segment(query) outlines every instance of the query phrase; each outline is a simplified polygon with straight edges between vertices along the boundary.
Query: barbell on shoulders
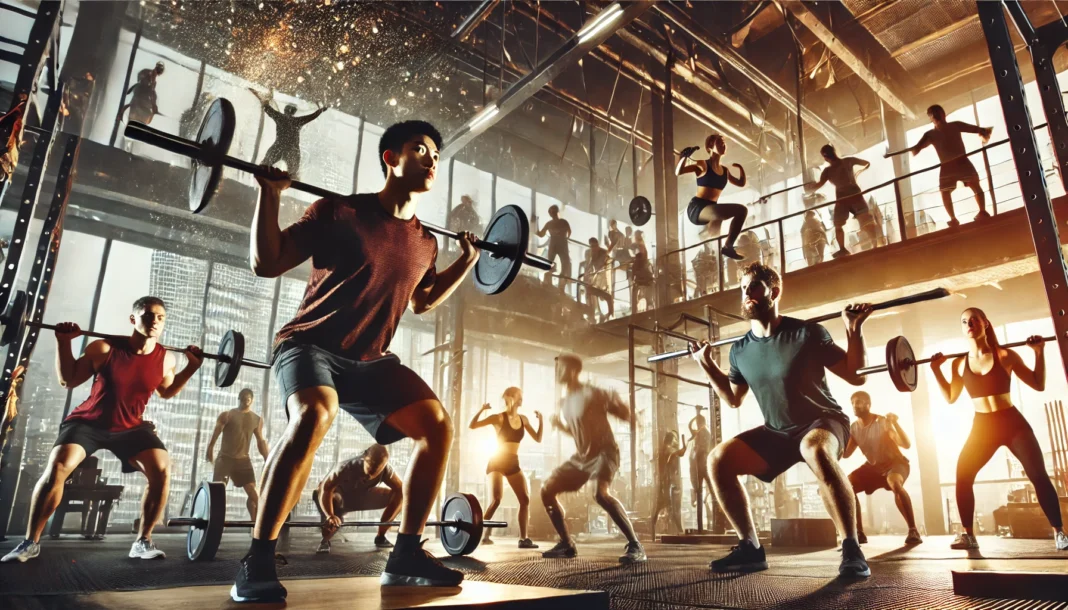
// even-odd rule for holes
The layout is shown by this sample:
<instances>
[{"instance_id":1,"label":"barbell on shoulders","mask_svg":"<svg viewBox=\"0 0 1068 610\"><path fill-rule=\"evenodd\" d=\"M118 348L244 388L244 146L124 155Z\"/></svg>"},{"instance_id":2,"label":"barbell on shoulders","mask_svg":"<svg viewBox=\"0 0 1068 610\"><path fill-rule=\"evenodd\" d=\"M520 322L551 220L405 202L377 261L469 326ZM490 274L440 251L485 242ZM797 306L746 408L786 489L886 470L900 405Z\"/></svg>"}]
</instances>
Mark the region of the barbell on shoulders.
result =
<instances>
[{"instance_id":1,"label":"barbell on shoulders","mask_svg":"<svg viewBox=\"0 0 1068 610\"><path fill-rule=\"evenodd\" d=\"M236 114L233 106L226 98L218 98L213 102L205 116L195 141L182 138L134 121L129 122L124 132L124 136L192 159L192 168L188 195L190 212L199 213L207 207L215 195L220 184L224 166L249 173L258 177L268 177L268 168L228 155L236 124ZM480 257L473 274L476 286L485 294L498 294L512 283L524 264L547 271L552 269L552 263L545 258L528 253L529 237L529 221L524 211L517 206L509 205L499 209L490 221L483 238L475 240L474 245L489 255ZM343 195L293 179L291 188L325 198L337 198ZM458 239L458 233L420 221L427 230L451 239Z\"/></svg>"},{"instance_id":2,"label":"barbell on shoulders","mask_svg":"<svg viewBox=\"0 0 1068 610\"><path fill-rule=\"evenodd\" d=\"M214 379L217 387L230 387L236 380L242 367L246 366L268 370L272 367L267 363L244 358L245 340L243 334L234 330L227 330L219 344L218 353L203 353L202 357L215 361ZM29 299L26 291L16 291L7 309L0 317L0 322L4 327L0 337L0 346L5 346L20 342L29 328L48 330L56 330L56 325L37 322L30 319ZM116 336L82 329L80 334L91 337L108 339ZM159 344L168 351L184 352L185 348L176 347Z\"/></svg>"},{"instance_id":3,"label":"barbell on shoulders","mask_svg":"<svg viewBox=\"0 0 1068 610\"><path fill-rule=\"evenodd\" d=\"M187 541L187 556L194 561L207 561L214 558L220 545L222 533L225 528L251 528L256 524L252 521L226 521L225 483L205 481L201 483L193 497L191 517L174 518L168 521L168 526L188 526ZM509 523L501 521L484 521L481 507L475 495L463 493L452 493L443 502L440 521L428 521L425 525L439 528L439 535L442 545L450 555L468 555L476 549L482 540L484 528L507 528ZM363 527L398 526L399 522L350 521L341 523L341 527ZM323 528L324 522L286 521L283 528Z\"/></svg>"}]
</instances>

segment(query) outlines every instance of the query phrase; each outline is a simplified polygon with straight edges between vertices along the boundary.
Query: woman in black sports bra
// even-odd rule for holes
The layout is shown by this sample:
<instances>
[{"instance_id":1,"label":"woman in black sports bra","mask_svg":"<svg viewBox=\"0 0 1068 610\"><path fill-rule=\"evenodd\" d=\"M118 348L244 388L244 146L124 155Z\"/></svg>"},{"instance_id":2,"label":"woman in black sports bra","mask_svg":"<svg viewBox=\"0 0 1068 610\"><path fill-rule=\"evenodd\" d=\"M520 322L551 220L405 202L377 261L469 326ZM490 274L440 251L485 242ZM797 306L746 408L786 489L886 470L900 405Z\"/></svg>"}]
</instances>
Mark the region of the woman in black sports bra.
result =
<instances>
[{"instance_id":1,"label":"woman in black sports bra","mask_svg":"<svg viewBox=\"0 0 1068 610\"><path fill-rule=\"evenodd\" d=\"M543 427L542 414L538 411L533 412L538 420L538 427L535 431L526 416L518 414L518 409L522 404L522 391L516 387L508 387L503 394L505 411L480 419L481 415L491 408L490 404L484 404L471 421L469 427L473 429L493 425L497 431L498 452L488 463L486 471L490 478L492 498L483 516L483 520L490 520L500 504L503 496L503 478L507 479L517 498L519 505L519 523L520 535L519 548L539 548L526 536L529 517L529 484L519 464L518 453L519 444L527 431L536 442L541 442ZM489 534L491 530L487 529L481 544L492 544Z\"/></svg>"},{"instance_id":2,"label":"woman in black sports bra","mask_svg":"<svg viewBox=\"0 0 1068 610\"><path fill-rule=\"evenodd\" d=\"M689 147L683 150L675 169L676 176L681 176L687 173L695 173L698 187L696 194L690 201L687 208L687 215L691 223L704 226L702 236L707 238L718 232L723 221L730 220L728 234L721 250L721 255L737 260L744 258L734 250L734 244L739 235L748 214L747 208L741 204L718 203L718 199L728 183L743 188L746 184L746 175L743 167L736 163L731 165L738 169L738 177L734 177L726 166L721 164L721 158L726 149L725 139L720 135L714 134L707 137L704 146L710 157L706 160L691 160L691 156L699 147Z\"/></svg>"},{"instance_id":3,"label":"woman in black sports bra","mask_svg":"<svg viewBox=\"0 0 1068 610\"><path fill-rule=\"evenodd\" d=\"M1026 342L1035 352L1034 370L1028 368L1019 354L1012 350L1000 347L990 322L983 311L977 308L969 308L962 313L960 321L964 333L971 345L968 354L954 359L951 366L951 379L947 382L940 368L947 358L938 352L931 359L932 370L946 400L952 404L958 399L963 388L967 390L975 408L973 426L959 457L956 474L956 498L964 532L958 535L950 548L959 549L978 549L973 530L975 500L973 486L976 475L1001 446L1006 446L1021 463L1034 488L1039 503L1054 530L1055 541L1057 550L1068 550L1068 539L1064 532L1057 493L1046 471L1041 448L1032 429L1022 414L1012 405L1010 393L1012 374L1028 386L1040 392L1045 388L1044 338L1036 335L1029 337Z\"/></svg>"}]
</instances>

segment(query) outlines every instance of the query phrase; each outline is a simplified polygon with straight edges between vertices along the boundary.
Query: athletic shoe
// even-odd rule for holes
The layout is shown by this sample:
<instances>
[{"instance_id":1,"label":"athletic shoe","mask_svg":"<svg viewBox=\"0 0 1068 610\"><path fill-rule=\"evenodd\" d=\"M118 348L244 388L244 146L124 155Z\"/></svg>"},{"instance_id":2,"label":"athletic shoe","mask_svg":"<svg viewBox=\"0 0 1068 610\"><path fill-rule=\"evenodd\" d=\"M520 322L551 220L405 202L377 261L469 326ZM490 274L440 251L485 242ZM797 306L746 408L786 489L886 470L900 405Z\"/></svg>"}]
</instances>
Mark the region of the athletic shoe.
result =
<instances>
[{"instance_id":1,"label":"athletic shoe","mask_svg":"<svg viewBox=\"0 0 1068 610\"><path fill-rule=\"evenodd\" d=\"M375 537L374 542L375 547L381 549L390 549L395 547L384 535L380 535Z\"/></svg>"},{"instance_id":2,"label":"athletic shoe","mask_svg":"<svg viewBox=\"0 0 1068 610\"><path fill-rule=\"evenodd\" d=\"M550 550L542 553L543 558L572 558L577 556L577 549L574 544L566 541L560 541Z\"/></svg>"},{"instance_id":3,"label":"athletic shoe","mask_svg":"<svg viewBox=\"0 0 1068 610\"><path fill-rule=\"evenodd\" d=\"M950 547L951 549L960 550L975 550L979 548L978 543L974 536L963 532L958 533Z\"/></svg>"},{"instance_id":4,"label":"athletic shoe","mask_svg":"<svg viewBox=\"0 0 1068 610\"><path fill-rule=\"evenodd\" d=\"M981 210L983 211L978 212L975 218L978 221L990 219L992 216L985 210Z\"/></svg>"},{"instance_id":5,"label":"athletic shoe","mask_svg":"<svg viewBox=\"0 0 1068 610\"><path fill-rule=\"evenodd\" d=\"M329 554L331 550L331 541L323 539L319 544L316 550L316 554Z\"/></svg>"},{"instance_id":6,"label":"athletic shoe","mask_svg":"<svg viewBox=\"0 0 1068 610\"><path fill-rule=\"evenodd\" d=\"M535 549L540 547L529 538L525 538L520 540L519 539L518 548L523 549Z\"/></svg>"},{"instance_id":7,"label":"athletic shoe","mask_svg":"<svg viewBox=\"0 0 1068 610\"><path fill-rule=\"evenodd\" d=\"M147 539L139 539L132 544L128 555L130 558L147 559L161 559L165 558L165 553L156 547L152 541Z\"/></svg>"},{"instance_id":8,"label":"athletic shoe","mask_svg":"<svg viewBox=\"0 0 1068 610\"><path fill-rule=\"evenodd\" d=\"M275 558L269 555L258 557L247 555L241 560L241 567L236 575L234 583L229 594L234 602L274 603L282 602L286 599L287 591L277 578Z\"/></svg>"},{"instance_id":9,"label":"athletic shoe","mask_svg":"<svg viewBox=\"0 0 1068 610\"><path fill-rule=\"evenodd\" d=\"M858 531L857 538L858 542L861 544L866 544L868 541L866 534L862 531Z\"/></svg>"},{"instance_id":10,"label":"athletic shoe","mask_svg":"<svg viewBox=\"0 0 1068 610\"><path fill-rule=\"evenodd\" d=\"M923 541L917 529L910 529L905 540L905 545L917 545L922 543Z\"/></svg>"},{"instance_id":11,"label":"athletic shoe","mask_svg":"<svg viewBox=\"0 0 1068 610\"><path fill-rule=\"evenodd\" d=\"M1 558L0 562L11 562L16 561L23 563L31 559L38 557L40 553L40 544L27 539L24 539L21 543Z\"/></svg>"},{"instance_id":12,"label":"athletic shoe","mask_svg":"<svg viewBox=\"0 0 1068 610\"><path fill-rule=\"evenodd\" d=\"M844 257L850 255L850 252L844 248L839 250L832 254L832 258L836 259Z\"/></svg>"},{"instance_id":13,"label":"athletic shoe","mask_svg":"<svg viewBox=\"0 0 1068 610\"><path fill-rule=\"evenodd\" d=\"M721 255L725 257L730 258L734 260L742 260L745 258L738 253L733 247L723 247L721 250Z\"/></svg>"},{"instance_id":14,"label":"athletic shoe","mask_svg":"<svg viewBox=\"0 0 1068 610\"><path fill-rule=\"evenodd\" d=\"M732 572L754 572L768 569L764 547L756 548L750 540L746 539L740 541L738 545L731 547L731 551L727 556L713 561L709 564L712 571L719 573Z\"/></svg>"},{"instance_id":15,"label":"athletic shoe","mask_svg":"<svg viewBox=\"0 0 1068 610\"><path fill-rule=\"evenodd\" d=\"M960 221L955 218L948 220L947 225L950 227L956 227L960 225Z\"/></svg>"},{"instance_id":16,"label":"athletic shoe","mask_svg":"<svg viewBox=\"0 0 1068 610\"><path fill-rule=\"evenodd\" d=\"M647 561L647 556L641 544L635 541L636 542L630 542L626 545L624 554L619 559L619 563L624 564L633 564Z\"/></svg>"},{"instance_id":17,"label":"athletic shoe","mask_svg":"<svg viewBox=\"0 0 1068 610\"><path fill-rule=\"evenodd\" d=\"M421 547L425 540L419 546L407 551L401 551L397 546L392 550L380 580L381 586L428 586L455 587L460 585L464 577L462 572L446 567L428 551Z\"/></svg>"},{"instance_id":18,"label":"athletic shoe","mask_svg":"<svg viewBox=\"0 0 1068 610\"><path fill-rule=\"evenodd\" d=\"M1055 536L1055 543L1057 551L1068 551L1068 537L1063 530L1058 530Z\"/></svg>"},{"instance_id":19,"label":"athletic shoe","mask_svg":"<svg viewBox=\"0 0 1068 610\"><path fill-rule=\"evenodd\" d=\"M869 567L857 541L848 538L843 541L841 550L842 554L842 558L839 570L840 577L849 578L865 578L870 576L871 572Z\"/></svg>"}]
</instances>

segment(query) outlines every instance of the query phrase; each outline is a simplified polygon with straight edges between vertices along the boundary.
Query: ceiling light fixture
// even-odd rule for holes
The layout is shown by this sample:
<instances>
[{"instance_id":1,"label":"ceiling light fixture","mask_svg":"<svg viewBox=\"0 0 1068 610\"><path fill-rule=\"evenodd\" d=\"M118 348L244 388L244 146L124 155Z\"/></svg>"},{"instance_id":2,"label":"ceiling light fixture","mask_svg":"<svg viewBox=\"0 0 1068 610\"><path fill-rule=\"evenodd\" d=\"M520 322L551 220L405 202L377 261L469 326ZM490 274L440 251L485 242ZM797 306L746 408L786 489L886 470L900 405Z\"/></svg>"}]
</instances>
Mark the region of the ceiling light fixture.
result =
<instances>
[{"instance_id":1,"label":"ceiling light fixture","mask_svg":"<svg viewBox=\"0 0 1068 610\"><path fill-rule=\"evenodd\" d=\"M623 8L617 3L611 5L602 11L591 21L582 28L580 30L577 35L579 44L583 44L605 29L610 24L619 18L623 12Z\"/></svg>"}]
</instances>

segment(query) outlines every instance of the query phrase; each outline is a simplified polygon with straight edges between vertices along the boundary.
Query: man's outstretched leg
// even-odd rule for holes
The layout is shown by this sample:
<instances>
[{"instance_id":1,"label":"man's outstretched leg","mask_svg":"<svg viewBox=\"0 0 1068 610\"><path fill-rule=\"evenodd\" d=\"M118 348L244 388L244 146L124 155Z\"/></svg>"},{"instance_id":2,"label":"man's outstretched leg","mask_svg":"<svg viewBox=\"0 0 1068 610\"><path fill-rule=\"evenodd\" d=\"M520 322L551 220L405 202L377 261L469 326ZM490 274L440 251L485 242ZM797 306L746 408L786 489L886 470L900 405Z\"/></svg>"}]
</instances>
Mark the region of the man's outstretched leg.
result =
<instances>
[{"instance_id":1,"label":"man's outstretched leg","mask_svg":"<svg viewBox=\"0 0 1068 610\"><path fill-rule=\"evenodd\" d=\"M887 477L887 481L894 495L896 504L899 510L906 522L908 529L908 533L905 542L907 544L919 544L923 542L916 526L914 512L910 496L904 487L904 478L901 473L891 472Z\"/></svg>"},{"instance_id":2,"label":"man's outstretched leg","mask_svg":"<svg viewBox=\"0 0 1068 610\"><path fill-rule=\"evenodd\" d=\"M551 549L542 553L544 558L568 558L577 556L577 550L573 540L570 536L566 523L564 511L558 500L558 494L580 490L589 478L587 474L569 462L565 463L553 472L542 487L541 492L542 500L549 518L560 539L558 543Z\"/></svg>"},{"instance_id":3,"label":"man's outstretched leg","mask_svg":"<svg viewBox=\"0 0 1068 610\"><path fill-rule=\"evenodd\" d=\"M711 457L711 474L712 486L717 500L741 541L727 556L713 561L710 566L714 572L748 572L764 570L768 567L765 552L760 544L755 526L751 515L748 496L739 479L740 476L750 474L758 475L769 471L769 464L744 441L734 438L719 444L713 451Z\"/></svg>"},{"instance_id":4,"label":"man's outstretched leg","mask_svg":"<svg viewBox=\"0 0 1068 610\"><path fill-rule=\"evenodd\" d=\"M388 417L383 423L416 442L404 480L399 534L381 578L382 585L457 586L463 581L463 573L444 566L428 552L422 549L420 538L445 472L453 434L452 421L444 408L438 400L424 400L403 407Z\"/></svg>"},{"instance_id":5,"label":"man's outstretched leg","mask_svg":"<svg viewBox=\"0 0 1068 610\"><path fill-rule=\"evenodd\" d=\"M265 463L261 481L260 497L251 548L244 558L231 591L232 600L239 602L276 602L286 599L286 590L278 580L275 567L275 548L280 530L286 517L297 503L307 481L316 451L330 427L338 410L338 398L334 388L327 386L316 386L297 391L287 399L289 423L282 439L272 450Z\"/></svg>"},{"instance_id":6,"label":"man's outstretched leg","mask_svg":"<svg viewBox=\"0 0 1068 610\"><path fill-rule=\"evenodd\" d=\"M843 539L842 546L842 561L839 575L847 577L870 577L870 570L861 551L857 537L856 512L856 497L847 477L838 464L839 448L839 440L833 433L825 429L819 428L809 431L802 439L800 445L801 455L816 477L822 489L821 495Z\"/></svg>"},{"instance_id":7,"label":"man's outstretched leg","mask_svg":"<svg viewBox=\"0 0 1068 610\"><path fill-rule=\"evenodd\" d=\"M129 461L146 476L147 482L142 501L140 527L137 540L133 544L129 553L130 558L150 559L165 558L164 552L156 547L151 539L152 530L162 517L169 493L170 473L170 458L167 451L160 449L148 449L137 454Z\"/></svg>"},{"instance_id":8,"label":"man's outstretched leg","mask_svg":"<svg viewBox=\"0 0 1068 610\"><path fill-rule=\"evenodd\" d=\"M953 187L941 189L941 195L944 207L946 210L949 216L948 227L954 227L959 226L960 222L955 216L954 205L952 198Z\"/></svg>"},{"instance_id":9,"label":"man's outstretched leg","mask_svg":"<svg viewBox=\"0 0 1068 610\"><path fill-rule=\"evenodd\" d=\"M54 447L49 458L49 463L36 485L31 498L29 518L24 541L3 557L0 561L5 562L17 561L23 562L38 557L40 550L39 541L48 520L60 504L66 479L87 456L83 446L76 444L62 444Z\"/></svg>"},{"instance_id":10,"label":"man's outstretched leg","mask_svg":"<svg viewBox=\"0 0 1068 610\"><path fill-rule=\"evenodd\" d=\"M624 555L619 558L620 563L637 563L646 561L647 557L643 547L638 540L625 509L618 499L613 496L610 489L611 480L599 480L595 500L608 515L628 540Z\"/></svg>"}]
</instances>

